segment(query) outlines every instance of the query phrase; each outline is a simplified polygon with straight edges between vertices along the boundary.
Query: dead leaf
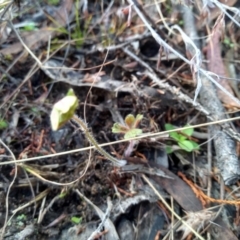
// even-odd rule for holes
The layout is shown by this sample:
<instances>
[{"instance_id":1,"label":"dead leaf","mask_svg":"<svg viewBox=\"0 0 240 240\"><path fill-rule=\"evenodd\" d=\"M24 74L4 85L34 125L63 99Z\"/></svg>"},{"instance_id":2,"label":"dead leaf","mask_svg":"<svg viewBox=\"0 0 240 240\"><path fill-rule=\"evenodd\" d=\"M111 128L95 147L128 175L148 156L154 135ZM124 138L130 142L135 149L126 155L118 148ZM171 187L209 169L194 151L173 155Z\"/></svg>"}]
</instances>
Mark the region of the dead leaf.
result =
<instances>
[{"instance_id":1,"label":"dead leaf","mask_svg":"<svg viewBox=\"0 0 240 240\"><path fill-rule=\"evenodd\" d=\"M88 83L95 83L101 81L101 77L105 75L106 73L103 71L99 72L98 72L94 74L88 74L90 73L85 74L85 75L82 81Z\"/></svg>"},{"instance_id":2,"label":"dead leaf","mask_svg":"<svg viewBox=\"0 0 240 240\"><path fill-rule=\"evenodd\" d=\"M72 10L73 0L65 0L52 17L58 25L59 26L55 26L53 23L51 26L47 27L43 27L36 31L30 33L22 39L25 43L30 49L34 49L38 48L44 43L48 41L50 36L53 37L57 34L57 31L53 30L55 28L61 26L65 26L68 20L69 21L71 20L66 18L71 15L70 14L71 10ZM1 54L7 55L12 54L16 54L23 50L23 45L19 42L17 42L17 43L9 45L8 47L1 50L0 51Z\"/></svg>"},{"instance_id":3,"label":"dead leaf","mask_svg":"<svg viewBox=\"0 0 240 240\"><path fill-rule=\"evenodd\" d=\"M224 26L224 15L221 15L217 20L213 30L212 33L207 49L208 69L212 72L219 76L228 77L226 69L221 56L221 44L220 40L222 39ZM231 98L221 90L217 87L217 93L220 100L229 107L231 108L235 107L240 109L240 105L238 104ZM231 94L234 96L234 93L230 85L228 80L221 78L219 78L215 77L214 79Z\"/></svg>"},{"instance_id":4,"label":"dead leaf","mask_svg":"<svg viewBox=\"0 0 240 240\"><path fill-rule=\"evenodd\" d=\"M184 209L190 213L190 212L194 212L197 214L202 212L202 206L200 200L199 200L191 189L184 181L167 169L160 165L155 164L151 163L150 165L156 167L157 167L163 171L167 175L173 178L173 179L166 178L162 177L155 177L157 176L152 177L158 184L159 187L161 187L169 193L178 203ZM218 235L223 237L220 239L226 239L237 240L237 237L233 234L232 230L228 228L225 222L221 220L221 217L219 217L213 221L217 224L212 224L209 229L210 229L211 234L212 234L217 230ZM200 216L201 218L201 213Z\"/></svg>"},{"instance_id":5,"label":"dead leaf","mask_svg":"<svg viewBox=\"0 0 240 240\"><path fill-rule=\"evenodd\" d=\"M186 223L198 232L202 229L208 224L212 221L213 221L216 215L216 212L214 212L207 210L201 210L203 211L193 212L188 212L186 217L187 217ZM191 229L189 228L184 224L183 224L176 230L178 231L182 231L184 232L182 238L180 239L184 239L191 233Z\"/></svg>"}]
</instances>

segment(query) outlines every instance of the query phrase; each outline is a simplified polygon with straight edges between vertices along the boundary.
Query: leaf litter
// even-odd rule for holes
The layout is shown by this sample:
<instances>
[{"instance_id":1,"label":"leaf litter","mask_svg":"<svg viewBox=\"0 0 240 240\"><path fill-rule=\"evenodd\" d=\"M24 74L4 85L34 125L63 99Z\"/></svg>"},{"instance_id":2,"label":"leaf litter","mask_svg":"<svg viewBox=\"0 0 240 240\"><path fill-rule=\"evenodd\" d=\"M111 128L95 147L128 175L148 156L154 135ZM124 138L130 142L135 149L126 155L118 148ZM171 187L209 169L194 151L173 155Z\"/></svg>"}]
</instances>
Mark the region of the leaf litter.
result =
<instances>
[{"instance_id":1,"label":"leaf litter","mask_svg":"<svg viewBox=\"0 0 240 240\"><path fill-rule=\"evenodd\" d=\"M1 107L0 112L1 126L1 190L0 224L2 239L26 239L30 236L35 239L158 239L164 238L183 239L205 239L209 232L213 239L239 239L238 192L239 167L229 166L226 158L220 160L225 162L219 165L219 149L216 144L220 137L206 125L207 121L219 120L227 113L234 117L238 116L239 100L235 96L238 86L233 91L229 82L239 74L239 46L222 40L226 37L236 44L240 39L238 1L198 1L198 6L192 1L130 1L77 1L35 1L30 8L22 1L0 3L1 25ZM71 87L75 91L76 115L81 116L86 128L83 132L74 122L64 119L60 130L52 131L50 117L54 104L62 99ZM206 87L204 78L216 85L217 90L205 95L205 101L214 105L213 99L218 98L224 105L218 114L212 111L202 99L201 91ZM186 30L185 11L179 11L185 7L195 14L194 25L200 37L201 46L206 46L206 50L200 48L192 34ZM97 150L103 148L111 158L125 159L128 164L120 168L115 167L89 144L87 137L88 132L95 140ZM221 122L216 126L235 142L240 140L237 120L231 127ZM236 74L232 76L225 70L228 63L225 58L227 51L233 55L229 57ZM238 157L234 143L230 144L227 153ZM181 145L184 141L198 147L188 151ZM167 148L170 143L173 152L168 153ZM165 132L166 124L174 125ZM225 26L224 36L220 31ZM224 150L224 141L220 146ZM207 60L208 70L204 65ZM216 205L221 207L211 209ZM225 172L229 168L234 170Z\"/></svg>"}]
</instances>

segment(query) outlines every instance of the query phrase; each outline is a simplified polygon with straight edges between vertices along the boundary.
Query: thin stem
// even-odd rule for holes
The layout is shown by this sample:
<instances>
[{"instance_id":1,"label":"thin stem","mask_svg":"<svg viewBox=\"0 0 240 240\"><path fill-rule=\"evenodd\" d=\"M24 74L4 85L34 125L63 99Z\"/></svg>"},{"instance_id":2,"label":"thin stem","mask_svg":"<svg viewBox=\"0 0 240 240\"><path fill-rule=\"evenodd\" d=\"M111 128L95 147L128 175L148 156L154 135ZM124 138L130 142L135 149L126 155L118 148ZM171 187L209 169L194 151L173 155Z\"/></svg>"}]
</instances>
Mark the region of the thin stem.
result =
<instances>
[{"instance_id":1,"label":"thin stem","mask_svg":"<svg viewBox=\"0 0 240 240\"><path fill-rule=\"evenodd\" d=\"M87 126L85 122L81 119L75 115L72 118L72 119L84 132L88 140L91 144L95 146L95 147L98 151L101 154L109 160L112 161L113 164L119 167L126 165L127 161L125 160L120 160L112 156L101 147L99 145L96 140L93 136L89 131Z\"/></svg>"}]
</instances>

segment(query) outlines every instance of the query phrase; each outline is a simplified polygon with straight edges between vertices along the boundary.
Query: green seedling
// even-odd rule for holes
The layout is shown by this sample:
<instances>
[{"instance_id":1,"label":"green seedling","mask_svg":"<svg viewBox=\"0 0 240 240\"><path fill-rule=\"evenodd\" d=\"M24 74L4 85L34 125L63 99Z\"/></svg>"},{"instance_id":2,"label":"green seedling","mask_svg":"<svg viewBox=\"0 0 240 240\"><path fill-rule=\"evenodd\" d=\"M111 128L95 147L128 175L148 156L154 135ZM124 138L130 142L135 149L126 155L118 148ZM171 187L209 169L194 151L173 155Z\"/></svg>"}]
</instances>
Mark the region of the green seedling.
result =
<instances>
[{"instance_id":1,"label":"green seedling","mask_svg":"<svg viewBox=\"0 0 240 240\"><path fill-rule=\"evenodd\" d=\"M78 100L72 89L70 89L65 97L56 103L54 104L50 117L51 124L54 131L58 130L61 127L68 121L71 120L75 122L78 126L85 134L85 135L90 143L94 145L94 146L99 152L101 154L109 160L113 162L113 164L119 167L126 165L126 160L120 159L118 159L112 156L101 147L99 145L94 137L90 132L88 129L87 124L80 118L75 115L75 112L78 106Z\"/></svg>"},{"instance_id":2,"label":"green seedling","mask_svg":"<svg viewBox=\"0 0 240 240\"><path fill-rule=\"evenodd\" d=\"M60 193L58 197L61 199L65 197L67 194L67 192L63 192L61 193Z\"/></svg>"},{"instance_id":3,"label":"green seedling","mask_svg":"<svg viewBox=\"0 0 240 240\"><path fill-rule=\"evenodd\" d=\"M119 133L124 134L124 138L127 139L133 138L137 136L142 134L142 129L137 128L139 124L143 117L143 115L139 114L135 117L134 115L130 114L128 114L125 118L125 123L124 125L120 123L114 123L112 130L113 133ZM135 140L130 140L128 146L124 152L124 154L126 157L130 156L134 149L134 147L137 143L137 141Z\"/></svg>"},{"instance_id":4,"label":"green seedling","mask_svg":"<svg viewBox=\"0 0 240 240\"><path fill-rule=\"evenodd\" d=\"M81 16L79 16L79 7L80 1L78 0L75 3L75 19L76 25L71 34L71 39L74 40L75 43L77 48L79 48L83 45L85 38L87 32L91 23L92 18L91 15L85 18L84 22L84 26L82 30L80 22Z\"/></svg>"},{"instance_id":5,"label":"green seedling","mask_svg":"<svg viewBox=\"0 0 240 240\"><path fill-rule=\"evenodd\" d=\"M230 38L226 37L225 37L223 41L223 42L227 47L232 48L234 47L234 43L232 42L231 42Z\"/></svg>"},{"instance_id":6,"label":"green seedling","mask_svg":"<svg viewBox=\"0 0 240 240\"><path fill-rule=\"evenodd\" d=\"M137 128L137 127L142 119L144 115L138 114L135 119L135 116L131 114L128 114L125 118L125 125L124 125L120 123L114 123L113 127L112 128L112 133L120 133L124 134L124 139L127 139L135 137L142 134L142 129Z\"/></svg>"},{"instance_id":7,"label":"green seedling","mask_svg":"<svg viewBox=\"0 0 240 240\"><path fill-rule=\"evenodd\" d=\"M60 0L49 0L48 3L50 5L55 5L55 6L59 4L60 2Z\"/></svg>"},{"instance_id":8,"label":"green seedling","mask_svg":"<svg viewBox=\"0 0 240 240\"><path fill-rule=\"evenodd\" d=\"M0 130L4 129L8 127L8 124L5 120L0 118Z\"/></svg>"},{"instance_id":9,"label":"green seedling","mask_svg":"<svg viewBox=\"0 0 240 240\"><path fill-rule=\"evenodd\" d=\"M169 135L170 137L176 141L177 141L179 147L183 150L188 151L186 152L191 152L199 149L199 145L195 142L189 139L189 138L193 133L194 129L193 128L189 128L184 130L183 130L180 132L170 132ZM168 130L172 130L176 129L173 125L169 124L165 124L165 129ZM167 148L167 152L169 153L173 152L173 150L169 145Z\"/></svg>"},{"instance_id":10,"label":"green seedling","mask_svg":"<svg viewBox=\"0 0 240 240\"><path fill-rule=\"evenodd\" d=\"M25 221L27 218L25 214L22 214L17 216L17 221Z\"/></svg>"},{"instance_id":11,"label":"green seedling","mask_svg":"<svg viewBox=\"0 0 240 240\"><path fill-rule=\"evenodd\" d=\"M78 217L75 216L71 217L71 221L75 224L80 224L82 221L82 217Z\"/></svg>"},{"instance_id":12,"label":"green seedling","mask_svg":"<svg viewBox=\"0 0 240 240\"><path fill-rule=\"evenodd\" d=\"M22 28L24 29L22 30L27 31L32 31L37 29L36 24L34 22L30 22Z\"/></svg>"},{"instance_id":13,"label":"green seedling","mask_svg":"<svg viewBox=\"0 0 240 240\"><path fill-rule=\"evenodd\" d=\"M179 20L178 22L179 26L183 26L184 25L184 21L183 20Z\"/></svg>"},{"instance_id":14,"label":"green seedling","mask_svg":"<svg viewBox=\"0 0 240 240\"><path fill-rule=\"evenodd\" d=\"M24 214L20 214L22 215L18 215L16 219L17 221L17 225L20 227L24 226L24 221L28 220L27 219L26 215Z\"/></svg>"}]
</instances>

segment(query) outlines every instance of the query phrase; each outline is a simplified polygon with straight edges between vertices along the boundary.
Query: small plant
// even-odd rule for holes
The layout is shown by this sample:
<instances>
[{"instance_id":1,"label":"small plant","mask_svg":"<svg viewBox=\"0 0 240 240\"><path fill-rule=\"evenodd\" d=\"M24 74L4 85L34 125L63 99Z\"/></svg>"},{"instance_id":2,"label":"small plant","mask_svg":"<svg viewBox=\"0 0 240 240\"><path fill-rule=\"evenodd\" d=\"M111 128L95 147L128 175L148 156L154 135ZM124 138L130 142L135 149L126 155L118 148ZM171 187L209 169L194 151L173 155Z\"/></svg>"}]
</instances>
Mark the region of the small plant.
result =
<instances>
[{"instance_id":1,"label":"small plant","mask_svg":"<svg viewBox=\"0 0 240 240\"><path fill-rule=\"evenodd\" d=\"M71 120L75 122L81 129L85 134L85 135L90 143L94 145L94 146L99 152L101 154L109 160L113 162L113 164L120 167L126 165L126 160L120 159L118 159L112 156L101 147L99 145L94 137L89 131L86 123L80 118L75 115L75 110L77 109L78 105L78 100L72 89L70 89L65 97L56 103L54 104L50 117L51 124L54 131L58 130L61 127L68 121Z\"/></svg>"},{"instance_id":2,"label":"small plant","mask_svg":"<svg viewBox=\"0 0 240 240\"><path fill-rule=\"evenodd\" d=\"M0 130L4 129L8 127L8 124L5 120L0 118Z\"/></svg>"},{"instance_id":3,"label":"small plant","mask_svg":"<svg viewBox=\"0 0 240 240\"><path fill-rule=\"evenodd\" d=\"M176 141L177 141L179 147L183 150L188 151L186 152L191 152L199 149L199 145L197 143L190 139L190 137L193 133L194 129L193 128L189 128L184 130L183 130L180 132L170 132L169 135L170 137ZM165 124L165 129L168 130L172 130L176 129L173 125L169 124ZM173 152L173 148L169 146L167 148L167 152L169 153Z\"/></svg>"},{"instance_id":4,"label":"small plant","mask_svg":"<svg viewBox=\"0 0 240 240\"><path fill-rule=\"evenodd\" d=\"M30 31L37 30L37 26L34 22L30 22L24 26L23 29L25 31Z\"/></svg>"},{"instance_id":5,"label":"small plant","mask_svg":"<svg viewBox=\"0 0 240 240\"><path fill-rule=\"evenodd\" d=\"M231 42L230 38L226 37L225 37L223 41L223 42L227 47L232 48L234 47L234 43L232 42Z\"/></svg>"},{"instance_id":6,"label":"small plant","mask_svg":"<svg viewBox=\"0 0 240 240\"><path fill-rule=\"evenodd\" d=\"M81 4L79 0L77 0L75 3L75 19L76 25L71 34L71 38L73 39L75 43L77 48L79 48L83 45L84 41L84 38L88 30L91 23L92 18L90 14L88 15L87 13L83 13L84 17L84 26L82 29L80 21L81 17L80 15L79 17L79 5Z\"/></svg>"},{"instance_id":7,"label":"small plant","mask_svg":"<svg viewBox=\"0 0 240 240\"><path fill-rule=\"evenodd\" d=\"M66 197L65 196L67 195L67 192L63 192L61 193L60 193L58 197L61 199Z\"/></svg>"},{"instance_id":8,"label":"small plant","mask_svg":"<svg viewBox=\"0 0 240 240\"><path fill-rule=\"evenodd\" d=\"M142 134L142 129L137 128L139 124L143 117L143 115L139 114L135 117L134 115L130 114L128 114L125 118L125 125L124 125L120 123L114 123L112 130L113 133L119 133L124 134L124 138L127 139L129 139L137 136ZM134 148L138 141L134 140L130 140L129 143L129 144L124 153L125 158L126 157L130 156L133 151Z\"/></svg>"},{"instance_id":9,"label":"small plant","mask_svg":"<svg viewBox=\"0 0 240 240\"><path fill-rule=\"evenodd\" d=\"M78 217L75 216L71 217L71 221L75 224L80 224L82 221L82 217Z\"/></svg>"},{"instance_id":10,"label":"small plant","mask_svg":"<svg viewBox=\"0 0 240 240\"><path fill-rule=\"evenodd\" d=\"M112 128L112 132L115 133L120 133L124 134L124 138L127 139L135 137L141 134L142 134L142 129L137 128L137 127L142 119L143 117L143 115L138 114L135 119L135 116L131 114L128 114L125 118L125 125L123 125L120 123L114 123L113 127Z\"/></svg>"},{"instance_id":11,"label":"small plant","mask_svg":"<svg viewBox=\"0 0 240 240\"><path fill-rule=\"evenodd\" d=\"M60 2L60 0L49 0L48 3L48 4L53 5L58 5Z\"/></svg>"},{"instance_id":12,"label":"small plant","mask_svg":"<svg viewBox=\"0 0 240 240\"><path fill-rule=\"evenodd\" d=\"M17 221L25 221L27 218L25 214L22 214L17 216Z\"/></svg>"},{"instance_id":13,"label":"small plant","mask_svg":"<svg viewBox=\"0 0 240 240\"><path fill-rule=\"evenodd\" d=\"M17 221L17 225L20 227L24 226L24 222L27 220L27 216L24 214L20 214L22 215L18 215L16 219Z\"/></svg>"}]
</instances>

